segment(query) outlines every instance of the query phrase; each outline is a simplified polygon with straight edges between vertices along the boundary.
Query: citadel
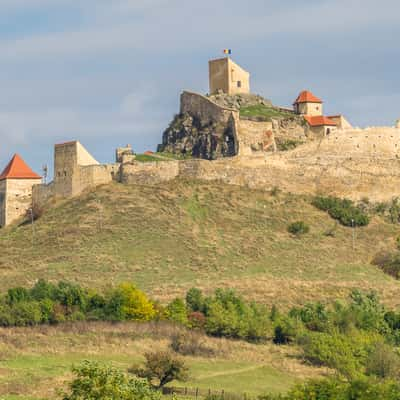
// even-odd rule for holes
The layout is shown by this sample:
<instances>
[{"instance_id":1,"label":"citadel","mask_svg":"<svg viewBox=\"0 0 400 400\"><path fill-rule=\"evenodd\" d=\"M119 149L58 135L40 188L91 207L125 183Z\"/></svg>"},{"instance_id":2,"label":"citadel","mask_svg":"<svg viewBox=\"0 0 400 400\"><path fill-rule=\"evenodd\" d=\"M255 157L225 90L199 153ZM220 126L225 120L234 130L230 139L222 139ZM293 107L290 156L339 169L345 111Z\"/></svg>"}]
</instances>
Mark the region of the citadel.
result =
<instances>
[{"instance_id":1,"label":"citadel","mask_svg":"<svg viewBox=\"0 0 400 400\"><path fill-rule=\"evenodd\" d=\"M0 227L14 223L36 208L44 208L47 203L58 199L74 197L89 189L115 181L123 184L154 185L180 177L220 182L267 190L277 187L284 191L301 194L326 194L355 199L368 198L372 201L386 201L400 195L400 125L398 121L395 127L373 127L365 129L353 128L343 115L324 116L323 101L307 90L302 91L295 100L292 108L276 107L262 97L251 94L249 73L232 61L229 57L209 61L209 73L210 93L206 96L188 91L181 93L180 111L163 134L162 142L151 162L141 162L137 160L131 146L117 148L115 162L111 164L99 164L78 140L54 145L54 179L48 184L42 182L42 177L32 171L19 155L15 155L0 174ZM176 155L175 159L164 157L162 153Z\"/></svg>"}]
</instances>

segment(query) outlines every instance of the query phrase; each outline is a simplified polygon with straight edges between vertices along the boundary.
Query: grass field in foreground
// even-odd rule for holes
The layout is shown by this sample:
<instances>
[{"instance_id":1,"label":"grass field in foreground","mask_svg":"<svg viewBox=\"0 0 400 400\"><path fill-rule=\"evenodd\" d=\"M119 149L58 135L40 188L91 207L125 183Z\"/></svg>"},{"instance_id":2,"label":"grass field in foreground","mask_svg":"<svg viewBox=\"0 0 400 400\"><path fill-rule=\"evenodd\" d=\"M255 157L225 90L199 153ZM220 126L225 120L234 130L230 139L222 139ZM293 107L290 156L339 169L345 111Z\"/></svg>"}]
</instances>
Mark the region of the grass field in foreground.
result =
<instances>
[{"instance_id":1,"label":"grass field in foreground","mask_svg":"<svg viewBox=\"0 0 400 400\"><path fill-rule=\"evenodd\" d=\"M338 225L325 213L318 210L310 204L310 198L281 193L275 196L267 192L216 183L207 183L178 180L153 187L132 185L110 184L76 198L55 204L34 224L34 233L30 225L13 226L0 230L0 263L1 291L16 285L32 285L38 278L75 281L84 286L105 289L122 281L133 281L155 298L165 301L182 294L190 287L197 286L208 292L218 287L231 287L248 297L267 304L275 303L282 307L311 300L325 300L345 297L352 288L377 289L385 303L395 306L400 304L400 283L369 264L374 255L382 249L394 249L400 232L400 226L391 224L374 215L370 225L355 231L355 250L352 243L352 230ZM298 239L287 232L288 224L298 220L306 221L311 231Z\"/></svg>"},{"instance_id":2,"label":"grass field in foreground","mask_svg":"<svg viewBox=\"0 0 400 400\"><path fill-rule=\"evenodd\" d=\"M55 391L66 387L64 383L72 380L71 367L85 359L93 360L109 364L126 371L129 367L142 361L145 352L168 348L170 338L176 328L166 325L136 324L78 323L53 327L46 326L34 328L0 329L0 399L56 399ZM185 386L195 388L222 390L255 395L270 392L284 392L297 382L312 376L322 376L326 371L305 365L300 361L296 348L275 346L271 344L255 345L243 342L220 339L205 338L206 345L218 352L213 357L183 357L190 369L190 380L186 383L173 382L173 386Z\"/></svg>"}]
</instances>

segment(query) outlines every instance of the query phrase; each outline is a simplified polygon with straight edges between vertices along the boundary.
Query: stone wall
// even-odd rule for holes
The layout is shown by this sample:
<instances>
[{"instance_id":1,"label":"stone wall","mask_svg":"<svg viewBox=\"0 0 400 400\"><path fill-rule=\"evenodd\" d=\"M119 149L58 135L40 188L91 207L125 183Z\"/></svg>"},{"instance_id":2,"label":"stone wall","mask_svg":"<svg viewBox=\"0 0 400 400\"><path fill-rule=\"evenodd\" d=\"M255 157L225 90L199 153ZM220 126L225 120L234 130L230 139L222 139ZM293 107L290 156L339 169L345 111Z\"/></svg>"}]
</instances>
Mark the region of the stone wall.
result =
<instances>
[{"instance_id":1,"label":"stone wall","mask_svg":"<svg viewBox=\"0 0 400 400\"><path fill-rule=\"evenodd\" d=\"M231 118L239 119L239 113L237 110L223 107L213 102L208 98L196 93L185 91L181 94L180 111L181 114L188 114L199 119L202 125L212 124L213 122L228 124Z\"/></svg>"},{"instance_id":2,"label":"stone wall","mask_svg":"<svg viewBox=\"0 0 400 400\"><path fill-rule=\"evenodd\" d=\"M133 184L154 185L175 179L179 174L179 161L162 161L158 162L138 163L139 162L121 165L121 182L127 184Z\"/></svg>"}]
</instances>

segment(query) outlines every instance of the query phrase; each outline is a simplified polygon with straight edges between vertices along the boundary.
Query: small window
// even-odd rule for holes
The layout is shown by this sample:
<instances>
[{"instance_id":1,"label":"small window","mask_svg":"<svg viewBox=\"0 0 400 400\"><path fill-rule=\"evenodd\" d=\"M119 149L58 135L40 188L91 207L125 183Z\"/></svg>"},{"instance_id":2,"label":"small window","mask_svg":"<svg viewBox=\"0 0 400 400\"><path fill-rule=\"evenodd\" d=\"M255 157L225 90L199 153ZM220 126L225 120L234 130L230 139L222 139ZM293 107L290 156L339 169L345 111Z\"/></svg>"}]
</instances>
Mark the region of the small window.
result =
<instances>
[{"instance_id":1,"label":"small window","mask_svg":"<svg viewBox=\"0 0 400 400\"><path fill-rule=\"evenodd\" d=\"M67 172L65 170L64 172L64 177L68 176L67 175Z\"/></svg>"},{"instance_id":2,"label":"small window","mask_svg":"<svg viewBox=\"0 0 400 400\"><path fill-rule=\"evenodd\" d=\"M237 81L237 87L240 88L242 87L242 82L241 81Z\"/></svg>"}]
</instances>

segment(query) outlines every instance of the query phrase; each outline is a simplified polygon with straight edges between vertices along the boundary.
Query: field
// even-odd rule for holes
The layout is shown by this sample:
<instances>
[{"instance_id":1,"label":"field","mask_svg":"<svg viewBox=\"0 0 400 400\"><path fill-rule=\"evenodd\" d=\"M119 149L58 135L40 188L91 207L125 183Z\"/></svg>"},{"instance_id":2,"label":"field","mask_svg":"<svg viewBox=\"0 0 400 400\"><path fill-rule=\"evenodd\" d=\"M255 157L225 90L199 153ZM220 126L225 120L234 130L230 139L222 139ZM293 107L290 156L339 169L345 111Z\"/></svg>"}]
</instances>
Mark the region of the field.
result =
<instances>
[{"instance_id":1,"label":"field","mask_svg":"<svg viewBox=\"0 0 400 400\"><path fill-rule=\"evenodd\" d=\"M9 400L14 399L27 399L58 398L55 391L66 388L66 383L72 379L71 366L85 359L104 362L126 371L130 366L141 363L144 352L168 348L170 335L177 329L167 325L125 324L114 325L103 323L77 323L73 325L50 327L8 329L0 329L0 398ZM211 357L183 357L190 369L190 378L187 383L173 382L173 386L231 391L239 393L246 393L250 396L270 392L283 392L300 380L313 376L321 376L329 371L306 366L298 357L296 349L276 346L271 344L257 345L220 339L205 338L207 345L218 352Z\"/></svg>"},{"instance_id":2,"label":"field","mask_svg":"<svg viewBox=\"0 0 400 400\"><path fill-rule=\"evenodd\" d=\"M339 226L325 213L317 210L310 203L310 199L289 194L277 194L218 184L184 181L175 181L157 187L108 185L74 199L59 203L48 209L34 225L24 224L0 230L0 272L2 279L1 291L16 285L32 285L38 278L75 281L85 286L103 289L123 281L133 281L155 298L165 301L182 294L190 287L197 286L209 292L218 287L233 287L247 297L268 304L276 304L283 307L316 299L324 300L345 297L352 288L376 289L386 304L397 306L400 301L400 284L369 263L379 250L396 248L395 240L400 234L400 228L375 215L367 228L356 228L353 247L353 229ZM304 220L310 227L311 232L297 239L286 231L290 222Z\"/></svg>"}]
</instances>

